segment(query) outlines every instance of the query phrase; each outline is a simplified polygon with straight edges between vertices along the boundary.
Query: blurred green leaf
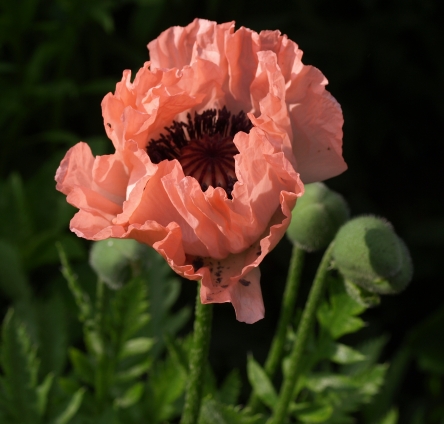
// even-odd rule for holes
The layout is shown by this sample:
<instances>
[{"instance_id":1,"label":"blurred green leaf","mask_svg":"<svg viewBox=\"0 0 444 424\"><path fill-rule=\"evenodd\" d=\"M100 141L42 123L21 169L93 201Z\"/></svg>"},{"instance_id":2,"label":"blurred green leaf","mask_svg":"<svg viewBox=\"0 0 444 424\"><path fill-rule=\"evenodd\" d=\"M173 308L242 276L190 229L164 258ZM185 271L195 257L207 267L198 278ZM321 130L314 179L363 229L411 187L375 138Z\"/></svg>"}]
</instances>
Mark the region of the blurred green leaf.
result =
<instances>
[{"instance_id":1,"label":"blurred green leaf","mask_svg":"<svg viewBox=\"0 0 444 424\"><path fill-rule=\"evenodd\" d=\"M63 275L68 282L68 286L75 299L77 305L79 309L79 317L80 321L84 322L93 319L93 311L91 302L88 295L83 291L80 285L77 280L77 276L73 272L70 266L64 250L61 244L57 243L57 248L59 253L62 266L61 270Z\"/></svg>"},{"instance_id":2,"label":"blurred green leaf","mask_svg":"<svg viewBox=\"0 0 444 424\"><path fill-rule=\"evenodd\" d=\"M326 404L298 403L300 404L293 404L290 406L290 410L295 417L301 422L306 423L322 423L327 421L331 416L333 412L333 406Z\"/></svg>"},{"instance_id":3,"label":"blurred green leaf","mask_svg":"<svg viewBox=\"0 0 444 424\"><path fill-rule=\"evenodd\" d=\"M386 415L379 423L380 424L397 424L398 422L398 420L399 414L397 409L391 409Z\"/></svg>"},{"instance_id":4,"label":"blurred green leaf","mask_svg":"<svg viewBox=\"0 0 444 424\"><path fill-rule=\"evenodd\" d=\"M157 342L153 349L155 357L159 354L164 347L165 336L174 336L183 326L187 322L191 315L191 307L184 307L175 313L171 313L170 308L177 298L180 292L181 287L181 283L162 256L153 249L146 246L143 255L143 273L148 284L149 312L151 318L148 324L149 334L157 340Z\"/></svg>"},{"instance_id":5,"label":"blurred green leaf","mask_svg":"<svg viewBox=\"0 0 444 424\"><path fill-rule=\"evenodd\" d=\"M136 379L140 377L150 369L152 365L153 360L150 356L147 359L140 363L129 368L124 371L119 372L115 374L115 378L116 382L129 382Z\"/></svg>"},{"instance_id":6,"label":"blurred green leaf","mask_svg":"<svg viewBox=\"0 0 444 424\"><path fill-rule=\"evenodd\" d=\"M114 403L116 407L123 408L127 408L137 403L141 398L143 394L144 390L144 383L138 382L132 386L119 398L115 399Z\"/></svg>"},{"instance_id":7,"label":"blurred green leaf","mask_svg":"<svg viewBox=\"0 0 444 424\"><path fill-rule=\"evenodd\" d=\"M388 341L388 336L384 335L372 339L368 339L363 342L357 346L357 349L363 354L365 358L361 361L353 363L345 364L340 368L341 372L348 375L355 375L364 372L369 369L376 364L381 354L382 350Z\"/></svg>"},{"instance_id":8,"label":"blurred green leaf","mask_svg":"<svg viewBox=\"0 0 444 424\"><path fill-rule=\"evenodd\" d=\"M154 344L154 340L150 338L142 337L134 338L127 341L124 344L120 354L120 359L124 359L126 357L147 353L151 349Z\"/></svg>"},{"instance_id":9,"label":"blurred green leaf","mask_svg":"<svg viewBox=\"0 0 444 424\"><path fill-rule=\"evenodd\" d=\"M41 417L44 415L48 401L48 397L54 378L54 374L49 373L41 384L36 388L37 396L37 401L38 413Z\"/></svg>"},{"instance_id":10,"label":"blurred green leaf","mask_svg":"<svg viewBox=\"0 0 444 424\"><path fill-rule=\"evenodd\" d=\"M240 392L241 386L241 381L240 374L238 369L233 369L224 380L217 394L217 400L222 403L229 405L233 405L237 403Z\"/></svg>"},{"instance_id":11,"label":"blurred green leaf","mask_svg":"<svg viewBox=\"0 0 444 424\"><path fill-rule=\"evenodd\" d=\"M148 308L146 283L144 279L140 278L134 278L123 287L115 293L115 295L111 302L111 315L110 334L114 341L116 348L116 352L121 352L126 342L139 330L148 323L149 319Z\"/></svg>"},{"instance_id":12,"label":"blurred green leaf","mask_svg":"<svg viewBox=\"0 0 444 424\"><path fill-rule=\"evenodd\" d=\"M336 343L334 346L334 350L331 359L334 362L341 364L348 364L363 361L365 357L362 353L344 344Z\"/></svg>"},{"instance_id":13,"label":"blurred green leaf","mask_svg":"<svg viewBox=\"0 0 444 424\"><path fill-rule=\"evenodd\" d=\"M69 348L69 354L70 360L74 368L74 371L81 381L92 386L94 383L94 379L95 371L93 365L89 359L84 353L79 350L75 348Z\"/></svg>"},{"instance_id":14,"label":"blurred green leaf","mask_svg":"<svg viewBox=\"0 0 444 424\"><path fill-rule=\"evenodd\" d=\"M265 419L259 415L253 416L246 416L241 413L239 407L225 405L211 398L207 398L203 400L198 423L199 424L265 424Z\"/></svg>"},{"instance_id":15,"label":"blurred green leaf","mask_svg":"<svg viewBox=\"0 0 444 424\"><path fill-rule=\"evenodd\" d=\"M32 232L32 220L30 214L30 208L28 204L25 192L23 181L21 177L18 173L15 172L10 175L9 181L15 205L15 209L17 220L17 228L19 238L24 239L29 236Z\"/></svg>"},{"instance_id":16,"label":"blurred green leaf","mask_svg":"<svg viewBox=\"0 0 444 424\"><path fill-rule=\"evenodd\" d=\"M66 306L64 300L57 290L49 297L35 302L38 328L39 354L41 361L40 371L44 374L52 372L59 376L64 369L67 358L68 327L66 313Z\"/></svg>"},{"instance_id":17,"label":"blurred green leaf","mask_svg":"<svg viewBox=\"0 0 444 424\"><path fill-rule=\"evenodd\" d=\"M36 349L31 345L31 341L23 324L16 321L13 310L11 308L5 317L2 328L2 340L1 361L4 377L1 382L2 384L2 393L5 397L2 401L6 408L6 412L9 416L13 423L34 424L39 422L39 402L37 388L37 384L38 360L36 356Z\"/></svg>"},{"instance_id":18,"label":"blurred green leaf","mask_svg":"<svg viewBox=\"0 0 444 424\"><path fill-rule=\"evenodd\" d=\"M444 338L442 337L444 325L444 305L429 316L414 329L409 336L409 346L413 354L417 357L420 367L427 371L441 375L444 375Z\"/></svg>"},{"instance_id":19,"label":"blurred green leaf","mask_svg":"<svg viewBox=\"0 0 444 424\"><path fill-rule=\"evenodd\" d=\"M258 396L264 404L273 409L277 403L278 399L278 396L269 378L263 369L254 359L250 354L247 359L247 373L249 381L254 391Z\"/></svg>"},{"instance_id":20,"label":"blurred green leaf","mask_svg":"<svg viewBox=\"0 0 444 424\"><path fill-rule=\"evenodd\" d=\"M54 424L68 424L75 415L81 406L82 402L86 389L80 387L72 397L61 414L54 420Z\"/></svg>"},{"instance_id":21,"label":"blurred green leaf","mask_svg":"<svg viewBox=\"0 0 444 424\"><path fill-rule=\"evenodd\" d=\"M4 294L5 294L13 301L17 301L23 299L29 299L31 295L31 291L29 286L27 276L24 269L19 252L14 246L7 242L0 239L0 288Z\"/></svg>"},{"instance_id":22,"label":"blurred green leaf","mask_svg":"<svg viewBox=\"0 0 444 424\"><path fill-rule=\"evenodd\" d=\"M147 395L144 400L147 416L150 416L155 423L164 421L172 418L181 412L181 408L177 408L177 401L184 393L187 380L187 363L183 364L183 353L179 353L179 348L172 341L169 345L169 355L163 360L158 360L155 367L152 368L147 384Z\"/></svg>"}]
</instances>

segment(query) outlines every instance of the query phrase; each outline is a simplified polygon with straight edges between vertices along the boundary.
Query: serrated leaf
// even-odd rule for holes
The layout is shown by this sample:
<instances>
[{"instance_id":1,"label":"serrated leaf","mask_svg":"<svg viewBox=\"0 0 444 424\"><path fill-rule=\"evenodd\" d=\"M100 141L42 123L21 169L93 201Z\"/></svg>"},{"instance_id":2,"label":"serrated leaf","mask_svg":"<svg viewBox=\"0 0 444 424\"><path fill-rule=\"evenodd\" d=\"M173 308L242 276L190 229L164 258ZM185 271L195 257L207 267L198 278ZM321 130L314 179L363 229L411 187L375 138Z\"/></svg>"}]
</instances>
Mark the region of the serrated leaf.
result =
<instances>
[{"instance_id":1,"label":"serrated leaf","mask_svg":"<svg viewBox=\"0 0 444 424\"><path fill-rule=\"evenodd\" d=\"M62 245L60 243L56 243L57 250L58 250L62 267L61 271L68 283L68 286L74 298L79 309L79 317L80 321L85 322L93 319L93 310L91 302L88 295L83 291L80 285L77 280L77 276L73 272L70 266L65 252Z\"/></svg>"},{"instance_id":2,"label":"serrated leaf","mask_svg":"<svg viewBox=\"0 0 444 424\"><path fill-rule=\"evenodd\" d=\"M1 364L4 372L3 385L3 389L6 399L7 412L16 422L20 422L24 424L32 424L38 421L38 402L36 389L37 383L38 361L36 355L36 349L31 345L31 341L23 324L19 323L15 320L13 311L11 308L7 313L3 323L2 334L2 339Z\"/></svg>"},{"instance_id":3,"label":"serrated leaf","mask_svg":"<svg viewBox=\"0 0 444 424\"><path fill-rule=\"evenodd\" d=\"M217 396L217 400L225 404L232 405L237 403L240 392L241 386L241 381L240 374L238 369L233 369L225 379L222 384L218 392Z\"/></svg>"},{"instance_id":4,"label":"serrated leaf","mask_svg":"<svg viewBox=\"0 0 444 424\"><path fill-rule=\"evenodd\" d=\"M125 391L125 393L114 401L114 405L118 408L127 408L135 404L139 401L143 394L144 390L144 383L138 382Z\"/></svg>"},{"instance_id":5,"label":"serrated leaf","mask_svg":"<svg viewBox=\"0 0 444 424\"><path fill-rule=\"evenodd\" d=\"M318 309L317 314L318 320L322 327L326 329L334 340L346 334L355 332L365 326L364 321L356 316L363 312L365 308L349 296L346 292L342 280L331 278L328 286L330 291L329 297L329 301L324 301Z\"/></svg>"},{"instance_id":6,"label":"serrated leaf","mask_svg":"<svg viewBox=\"0 0 444 424\"><path fill-rule=\"evenodd\" d=\"M151 349L154 344L154 340L150 338L144 337L138 337L140 338L129 339L124 345L121 351L120 355L120 359L127 357L133 356L146 353Z\"/></svg>"},{"instance_id":7,"label":"serrated leaf","mask_svg":"<svg viewBox=\"0 0 444 424\"><path fill-rule=\"evenodd\" d=\"M344 344L337 343L334 345L334 349L330 358L332 361L341 364L348 364L353 363L360 362L366 359L365 355L358 351Z\"/></svg>"},{"instance_id":8,"label":"serrated leaf","mask_svg":"<svg viewBox=\"0 0 444 424\"><path fill-rule=\"evenodd\" d=\"M175 358L169 356L163 361L159 361L153 369L148 380L148 385L149 395L146 399L148 410L148 415L152 418L153 422L160 422L173 418L176 412L174 404L179 397L184 394L187 378L187 372L179 361Z\"/></svg>"},{"instance_id":9,"label":"serrated leaf","mask_svg":"<svg viewBox=\"0 0 444 424\"><path fill-rule=\"evenodd\" d=\"M317 400L326 404L330 404L333 408L333 414L329 422L335 423L352 422L350 413L362 409L362 405L369 402L372 398L379 390L383 382L386 369L386 365L377 365L357 375L350 376L328 373L318 373L310 375L307 379L306 384L307 389L313 391L316 395Z\"/></svg>"},{"instance_id":10,"label":"serrated leaf","mask_svg":"<svg viewBox=\"0 0 444 424\"><path fill-rule=\"evenodd\" d=\"M48 395L52 385L54 379L54 375L55 374L51 373L46 376L46 377L42 383L42 384L38 386L36 390L37 394L37 403L38 413L41 417L45 414L48 399Z\"/></svg>"},{"instance_id":11,"label":"serrated leaf","mask_svg":"<svg viewBox=\"0 0 444 424\"><path fill-rule=\"evenodd\" d=\"M327 404L299 403L301 404L293 404L290 406L290 410L298 420L304 423L322 423L328 420L331 416L333 412L333 408L331 405Z\"/></svg>"},{"instance_id":12,"label":"serrated leaf","mask_svg":"<svg viewBox=\"0 0 444 424\"><path fill-rule=\"evenodd\" d=\"M368 422L377 423L383 415L389 411L394 402L394 398L400 387L405 376L406 371L411 362L411 351L403 346L392 358L389 367L385 376L383 385L377 394L372 400L370 404L363 409L364 414Z\"/></svg>"},{"instance_id":13,"label":"serrated leaf","mask_svg":"<svg viewBox=\"0 0 444 424\"><path fill-rule=\"evenodd\" d=\"M76 374L83 382L92 386L94 382L95 371L88 357L84 353L79 350L75 348L69 348L69 356L75 372Z\"/></svg>"},{"instance_id":14,"label":"serrated leaf","mask_svg":"<svg viewBox=\"0 0 444 424\"><path fill-rule=\"evenodd\" d=\"M189 334L186 338L182 339L174 340L169 336L165 336L165 341L167 348L168 352L173 360L176 364L181 366L186 373L188 373L188 360L193 344L193 335Z\"/></svg>"},{"instance_id":15,"label":"serrated leaf","mask_svg":"<svg viewBox=\"0 0 444 424\"><path fill-rule=\"evenodd\" d=\"M350 364L346 364L340 369L343 374L353 375L361 373L368 369L372 366L376 364L382 350L388 341L388 335L383 335L373 339L367 340L357 346L359 350L366 358L362 361Z\"/></svg>"},{"instance_id":16,"label":"serrated leaf","mask_svg":"<svg viewBox=\"0 0 444 424\"><path fill-rule=\"evenodd\" d=\"M136 278L132 280L121 289L117 291L111 304L112 319L110 329L115 345L116 351L120 352L125 342L129 339L149 321L147 296L146 282L140 278Z\"/></svg>"},{"instance_id":17,"label":"serrated leaf","mask_svg":"<svg viewBox=\"0 0 444 424\"><path fill-rule=\"evenodd\" d=\"M199 418L198 424L261 424L265 423L265 419L259 415L253 416L254 417L243 415L240 411L239 407L235 407L230 405L224 405L211 398L207 398L203 400Z\"/></svg>"},{"instance_id":18,"label":"serrated leaf","mask_svg":"<svg viewBox=\"0 0 444 424\"><path fill-rule=\"evenodd\" d=\"M352 377L353 381L358 388L360 393L362 394L366 402L370 400L370 398L377 394L381 387L384 382L384 378L388 368L388 364L378 364Z\"/></svg>"},{"instance_id":19,"label":"serrated leaf","mask_svg":"<svg viewBox=\"0 0 444 424\"><path fill-rule=\"evenodd\" d=\"M143 362L133 366L128 369L124 371L119 372L115 374L115 380L118 382L127 382L138 378L149 370L153 362L153 358L149 357Z\"/></svg>"},{"instance_id":20,"label":"serrated leaf","mask_svg":"<svg viewBox=\"0 0 444 424\"><path fill-rule=\"evenodd\" d=\"M76 392L71 399L62 413L54 420L54 424L68 424L71 419L75 416L81 405L86 389L84 388L79 388Z\"/></svg>"},{"instance_id":21,"label":"serrated leaf","mask_svg":"<svg viewBox=\"0 0 444 424\"><path fill-rule=\"evenodd\" d=\"M351 377L338 374L326 373L314 373L307 377L306 382L306 387L310 390L317 393L323 392L327 389L333 389L346 390L355 388L356 386L355 382L351 378Z\"/></svg>"},{"instance_id":22,"label":"serrated leaf","mask_svg":"<svg viewBox=\"0 0 444 424\"><path fill-rule=\"evenodd\" d=\"M104 344L102 339L102 335L98 333L96 322L95 320L88 320L84 325L84 337L85 341L88 351L92 353L96 357L101 357L104 352Z\"/></svg>"},{"instance_id":23,"label":"serrated leaf","mask_svg":"<svg viewBox=\"0 0 444 424\"><path fill-rule=\"evenodd\" d=\"M247 373L249 381L254 391L258 396L264 404L273 409L277 403L278 397L276 391L273 386L269 378L263 369L254 359L250 354L247 360Z\"/></svg>"},{"instance_id":24,"label":"serrated leaf","mask_svg":"<svg viewBox=\"0 0 444 424\"><path fill-rule=\"evenodd\" d=\"M393 409L390 410L386 415L378 424L397 424L399 415L398 410L393 408Z\"/></svg>"}]
</instances>

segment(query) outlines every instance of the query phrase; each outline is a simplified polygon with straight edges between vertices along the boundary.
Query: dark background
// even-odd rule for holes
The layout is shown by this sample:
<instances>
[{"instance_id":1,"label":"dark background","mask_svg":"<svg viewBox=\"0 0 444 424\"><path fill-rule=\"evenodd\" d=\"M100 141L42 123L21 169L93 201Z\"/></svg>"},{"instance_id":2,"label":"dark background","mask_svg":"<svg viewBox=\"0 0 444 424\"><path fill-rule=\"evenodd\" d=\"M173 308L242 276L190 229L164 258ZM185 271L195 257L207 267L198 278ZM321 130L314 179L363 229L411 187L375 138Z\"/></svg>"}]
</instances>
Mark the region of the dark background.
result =
<instances>
[{"instance_id":1,"label":"dark background","mask_svg":"<svg viewBox=\"0 0 444 424\"><path fill-rule=\"evenodd\" d=\"M380 306L366 313L367 326L355 341L384 334L389 338L380 360L391 361L401 352L408 352L391 399L400 409L402 423L421 413L430 422L442 422L444 397L444 314L442 266L444 255L443 147L444 87L444 42L442 26L443 9L438 0L339 0L260 1L248 0L127 0L3 0L0 6L0 266L14 260L18 264L15 273L1 276L0 311L3 317L8 305L13 303L23 278L31 282L34 296L44 297L53 285L62 285L54 242L61 239L80 276L94 284L95 279L85 263L89 244L69 233L68 222L75 212L55 190L54 173L67 149L80 140L88 142L96 154L112 152L103 129L100 102L106 93L113 90L124 69L138 70L148 58L146 44L171 25L188 25L196 16L224 22L230 20L255 30L279 29L297 43L304 52L303 62L320 68L330 82L328 89L342 105L344 116L344 156L349 168L346 173L326 183L346 197L353 215L368 213L386 217L410 248L415 270L413 282L402 295L384 298ZM211 359L219 378L235 366L243 367L249 351L262 363L276 323L291 247L284 239L261 266L266 319L250 326L236 322L231 305L216 305ZM319 259L316 254L307 259L300 304ZM194 302L195 284L184 281L180 305Z\"/></svg>"}]
</instances>

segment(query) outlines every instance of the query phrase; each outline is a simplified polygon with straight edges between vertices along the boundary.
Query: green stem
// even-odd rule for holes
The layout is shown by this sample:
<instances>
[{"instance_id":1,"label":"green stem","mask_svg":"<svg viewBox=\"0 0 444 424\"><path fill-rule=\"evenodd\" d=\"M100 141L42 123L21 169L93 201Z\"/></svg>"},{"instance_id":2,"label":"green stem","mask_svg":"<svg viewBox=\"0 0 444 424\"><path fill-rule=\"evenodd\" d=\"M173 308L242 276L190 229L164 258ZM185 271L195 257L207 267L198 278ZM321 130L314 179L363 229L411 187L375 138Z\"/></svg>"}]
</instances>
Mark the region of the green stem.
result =
<instances>
[{"instance_id":1,"label":"green stem","mask_svg":"<svg viewBox=\"0 0 444 424\"><path fill-rule=\"evenodd\" d=\"M202 304L200 298L200 286L199 284L196 302L193 345L190 353L188 382L183 413L180 424L196 424L198 421L201 403L202 394L204 382L204 377L210 342L211 334L212 312L212 304Z\"/></svg>"},{"instance_id":2,"label":"green stem","mask_svg":"<svg viewBox=\"0 0 444 424\"><path fill-rule=\"evenodd\" d=\"M332 242L324 254L318 269L306 303L296 335L296 339L290 357L290 364L288 373L285 377L279 396L278 403L271 420L271 424L281 424L285 422L287 415L289 405L292 398L297 381L301 371L301 359L305 349L309 334L313 324L318 304L323 292L324 285L331 260L331 255L333 243Z\"/></svg>"},{"instance_id":3,"label":"green stem","mask_svg":"<svg viewBox=\"0 0 444 424\"><path fill-rule=\"evenodd\" d=\"M297 293L299 286L301 273L303 266L305 254L304 250L294 245L285 288L282 300L281 313L275 335L266 361L264 367L266 374L272 379L276 372L281 361L286 339L287 330L294 312ZM250 397L249 401L247 405L252 411L256 411L260 403L260 399L254 391Z\"/></svg>"},{"instance_id":4,"label":"green stem","mask_svg":"<svg viewBox=\"0 0 444 424\"><path fill-rule=\"evenodd\" d=\"M108 388L107 373L107 358L104 347L103 334L104 293L105 285L103 281L99 278L97 284L96 290L95 321L91 323L91 327L87 333L88 334L95 334L95 345L91 347L97 358L97 366L95 369L95 392L96 400L99 405L103 405L104 400L105 400Z\"/></svg>"}]
</instances>

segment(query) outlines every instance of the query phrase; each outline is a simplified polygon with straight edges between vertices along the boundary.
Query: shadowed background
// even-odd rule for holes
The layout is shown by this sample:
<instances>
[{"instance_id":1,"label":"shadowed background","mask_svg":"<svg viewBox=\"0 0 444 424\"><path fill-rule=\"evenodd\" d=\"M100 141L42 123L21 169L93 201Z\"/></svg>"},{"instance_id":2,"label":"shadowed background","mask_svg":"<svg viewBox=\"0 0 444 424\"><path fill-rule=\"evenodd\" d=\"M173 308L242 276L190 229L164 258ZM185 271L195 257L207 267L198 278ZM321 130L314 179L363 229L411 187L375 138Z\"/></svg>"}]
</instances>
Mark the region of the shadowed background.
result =
<instances>
[{"instance_id":1,"label":"shadowed background","mask_svg":"<svg viewBox=\"0 0 444 424\"><path fill-rule=\"evenodd\" d=\"M59 260L53 243L61 240L85 287L94 286L95 277L87 264L89 243L78 239L68 231L69 220L75 211L55 189L54 174L67 149L80 140L89 143L95 154L112 153L111 146L104 133L100 102L106 93L113 90L124 69L132 69L134 74L148 58L146 44L171 25L187 25L197 16L223 22L231 20L255 30L279 29L297 43L304 52L303 62L320 68L330 82L328 88L342 106L344 114L344 156L349 166L347 173L326 182L348 200L353 216L367 212L386 217L410 248L415 270L413 282L402 295L383 298L381 305L366 314L367 328L354 336L357 343L366 337L388 336L382 359L389 361L408 351L387 400L400 408L400 422L438 423L443 415L444 381L444 325L443 280L439 271L444 253L444 204L442 200L444 89L444 40L439 17L443 11L438 1L416 0L283 1L261 2L250 0L131 0L20 0L4 0L0 6L0 215L0 311L3 317L8 306L25 296L44 297L58 289L66 299L69 308L75 309L59 272ZM284 239L261 265L266 318L251 327L236 321L231 305L217 305L215 311L211 361L219 379L233 367L244 367L247 353L252 352L257 360L263 362L275 327L291 249ZM299 305L301 305L320 257L316 255L308 257ZM184 281L182 294L177 307L194 302L195 282ZM75 343L81 331L74 326L70 331L71 343ZM32 292L27 292L25 281L31 282Z\"/></svg>"}]
</instances>

